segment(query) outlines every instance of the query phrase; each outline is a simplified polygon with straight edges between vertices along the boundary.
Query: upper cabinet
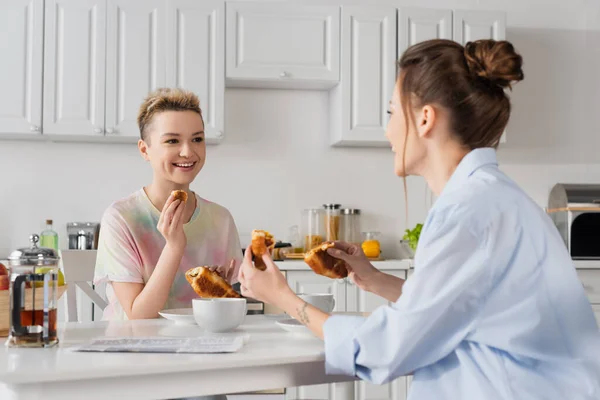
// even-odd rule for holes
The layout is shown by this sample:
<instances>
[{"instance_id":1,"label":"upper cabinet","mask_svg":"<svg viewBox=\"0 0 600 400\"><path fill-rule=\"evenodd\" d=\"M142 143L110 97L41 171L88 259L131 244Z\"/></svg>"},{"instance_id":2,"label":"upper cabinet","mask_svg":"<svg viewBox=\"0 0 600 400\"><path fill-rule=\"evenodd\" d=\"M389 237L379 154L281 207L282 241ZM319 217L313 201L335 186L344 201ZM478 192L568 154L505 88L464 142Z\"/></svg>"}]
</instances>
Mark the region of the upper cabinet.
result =
<instances>
[{"instance_id":1,"label":"upper cabinet","mask_svg":"<svg viewBox=\"0 0 600 400\"><path fill-rule=\"evenodd\" d=\"M341 65L340 84L330 92L330 113L331 141L333 145L365 146L385 143L384 133L388 118L387 111L396 76L395 62L396 58L396 11L394 7L378 6L343 6L342 10L341 31Z\"/></svg>"},{"instance_id":2,"label":"upper cabinet","mask_svg":"<svg viewBox=\"0 0 600 400\"><path fill-rule=\"evenodd\" d=\"M4 137L40 137L44 135L56 140L135 142L139 136L137 117L139 106L149 92L161 87L179 87L195 92L200 100L207 142L220 142L224 136L225 87L320 89L329 90L330 144L334 146L376 147L389 145L385 135L388 118L387 112L397 73L397 60L409 46L433 38L451 39L461 43L484 38L505 39L506 21L504 12L393 7L384 5L339 5L300 4L296 2L200 0L13 0L0 3L0 20L5 34L0 37L0 49L9 56L0 66L0 76L4 77L0 91L0 133Z\"/></svg>"},{"instance_id":3,"label":"upper cabinet","mask_svg":"<svg viewBox=\"0 0 600 400\"><path fill-rule=\"evenodd\" d=\"M340 71L339 47L340 43L340 6L305 5L286 3L260 2L227 2L226 33L226 77L228 86L294 88L329 88L338 84Z\"/></svg>"},{"instance_id":4,"label":"upper cabinet","mask_svg":"<svg viewBox=\"0 0 600 400\"><path fill-rule=\"evenodd\" d=\"M0 68L1 81L0 86L0 133L34 135L41 133L42 117L42 89L43 25L44 4L42 0L12 0L0 2L0 26L2 26L2 35L0 35L0 50L4 55Z\"/></svg>"},{"instance_id":5,"label":"upper cabinet","mask_svg":"<svg viewBox=\"0 0 600 400\"><path fill-rule=\"evenodd\" d=\"M139 131L136 120L139 106L150 91L165 86L166 40L166 3L162 0L146 0L142 2L135 0L108 0L107 14L106 77L106 134L111 135L139 137Z\"/></svg>"},{"instance_id":6,"label":"upper cabinet","mask_svg":"<svg viewBox=\"0 0 600 400\"><path fill-rule=\"evenodd\" d=\"M504 40L506 35L506 17L504 12L486 11L456 10L454 13L454 40L464 45L470 41L475 41L481 39L485 39Z\"/></svg>"},{"instance_id":7,"label":"upper cabinet","mask_svg":"<svg viewBox=\"0 0 600 400\"><path fill-rule=\"evenodd\" d=\"M192 91L198 95L202 112L205 128L205 137L208 143L218 141L224 137L224 98L225 60L224 51L225 29L224 25L225 11L224 1L169 0L167 14L167 46L166 69L166 86L171 87L180 87Z\"/></svg>"},{"instance_id":8,"label":"upper cabinet","mask_svg":"<svg viewBox=\"0 0 600 400\"><path fill-rule=\"evenodd\" d=\"M428 40L437 39L452 39L452 10L447 10L412 8L402 8L398 10L398 35L397 39L398 47L398 58L400 58L403 52L409 47L417 43Z\"/></svg>"},{"instance_id":9,"label":"upper cabinet","mask_svg":"<svg viewBox=\"0 0 600 400\"><path fill-rule=\"evenodd\" d=\"M330 135L332 145L342 146L380 147L390 145L384 135L387 121L386 112L396 78L396 61L408 47L423 41L433 39L446 39L458 41L463 44L469 41L486 38L500 40L505 38L505 16L504 12L482 11L458 11L439 9L411 8L397 8L397 24L393 22L396 18L396 9L389 10L384 7L366 6L362 7L342 7L341 47L342 61L340 84L330 92L331 108ZM504 134L500 143L505 141ZM396 47L390 50L390 45Z\"/></svg>"},{"instance_id":10,"label":"upper cabinet","mask_svg":"<svg viewBox=\"0 0 600 400\"><path fill-rule=\"evenodd\" d=\"M106 0L46 0L45 30L44 83L44 107L43 130L44 134L78 135L91 135L104 136L105 103L105 72Z\"/></svg>"}]
</instances>

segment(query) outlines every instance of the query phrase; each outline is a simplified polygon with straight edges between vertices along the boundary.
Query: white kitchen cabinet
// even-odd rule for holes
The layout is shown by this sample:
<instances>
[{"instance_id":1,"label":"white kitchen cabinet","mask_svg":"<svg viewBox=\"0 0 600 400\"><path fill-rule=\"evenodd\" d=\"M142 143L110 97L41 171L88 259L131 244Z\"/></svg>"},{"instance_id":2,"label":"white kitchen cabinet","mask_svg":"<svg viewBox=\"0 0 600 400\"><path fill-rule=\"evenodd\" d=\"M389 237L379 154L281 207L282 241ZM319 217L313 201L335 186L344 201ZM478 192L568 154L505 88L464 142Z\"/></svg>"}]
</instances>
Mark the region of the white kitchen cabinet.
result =
<instances>
[{"instance_id":1,"label":"white kitchen cabinet","mask_svg":"<svg viewBox=\"0 0 600 400\"><path fill-rule=\"evenodd\" d=\"M454 29L453 40L464 45L469 41L473 41L481 39L485 39L504 40L506 36L506 14L503 12L492 11L460 10L455 10L453 14L454 20Z\"/></svg>"},{"instance_id":2,"label":"white kitchen cabinet","mask_svg":"<svg viewBox=\"0 0 600 400\"><path fill-rule=\"evenodd\" d=\"M225 15L225 3L221 1L169 0L167 4L166 85L170 87L180 87L194 92L199 97L205 128L205 137L208 142L216 142L223 138L224 123L225 37L224 19Z\"/></svg>"},{"instance_id":3,"label":"white kitchen cabinet","mask_svg":"<svg viewBox=\"0 0 600 400\"><path fill-rule=\"evenodd\" d=\"M340 34L339 30L340 6L298 4L269 2L227 2L226 19L226 76L228 86L294 88L312 89L333 87L338 83L340 66L339 57Z\"/></svg>"},{"instance_id":4,"label":"white kitchen cabinet","mask_svg":"<svg viewBox=\"0 0 600 400\"><path fill-rule=\"evenodd\" d=\"M0 38L0 52L3 56L0 72L0 133L20 135L37 135L41 134L42 116L42 90L43 26L44 4L43 0L13 0L0 2L0 24L2 31Z\"/></svg>"},{"instance_id":5,"label":"white kitchen cabinet","mask_svg":"<svg viewBox=\"0 0 600 400\"><path fill-rule=\"evenodd\" d=\"M165 0L108 0L107 15L106 69L106 134L121 137L136 137L140 135L136 120L139 107L149 92L165 85L166 29L165 25L166 4Z\"/></svg>"},{"instance_id":6,"label":"white kitchen cabinet","mask_svg":"<svg viewBox=\"0 0 600 400\"><path fill-rule=\"evenodd\" d=\"M334 311L346 311L346 279L332 279L316 274L311 270L301 270L299 271L286 271L287 281L291 289L296 293L330 293L334 295L335 303Z\"/></svg>"},{"instance_id":7,"label":"white kitchen cabinet","mask_svg":"<svg viewBox=\"0 0 600 400\"><path fill-rule=\"evenodd\" d=\"M44 107L43 134L104 136L105 100L105 72L106 0L46 0L45 19L44 91Z\"/></svg>"},{"instance_id":8,"label":"white kitchen cabinet","mask_svg":"<svg viewBox=\"0 0 600 400\"><path fill-rule=\"evenodd\" d=\"M330 103L331 145L366 146L390 146L384 135L388 119L387 111L396 76L395 62L396 58L396 11L395 7L379 6L343 6L341 13L341 60L340 83L330 92Z\"/></svg>"},{"instance_id":9,"label":"white kitchen cabinet","mask_svg":"<svg viewBox=\"0 0 600 400\"><path fill-rule=\"evenodd\" d=\"M398 11L398 36L397 40L398 50L398 58L400 58L406 49L413 45L423 41L435 39L452 39L452 11L443 9L407 8L400 8Z\"/></svg>"}]
</instances>

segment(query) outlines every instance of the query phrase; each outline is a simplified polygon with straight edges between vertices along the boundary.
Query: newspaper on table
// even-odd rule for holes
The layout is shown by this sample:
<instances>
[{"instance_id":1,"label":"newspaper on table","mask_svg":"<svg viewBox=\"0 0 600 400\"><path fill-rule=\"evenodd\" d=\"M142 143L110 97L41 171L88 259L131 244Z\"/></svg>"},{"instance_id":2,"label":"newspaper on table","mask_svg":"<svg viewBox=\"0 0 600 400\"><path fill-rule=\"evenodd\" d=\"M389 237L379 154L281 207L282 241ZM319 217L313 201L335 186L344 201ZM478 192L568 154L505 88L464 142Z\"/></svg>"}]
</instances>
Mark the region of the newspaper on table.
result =
<instances>
[{"instance_id":1,"label":"newspaper on table","mask_svg":"<svg viewBox=\"0 0 600 400\"><path fill-rule=\"evenodd\" d=\"M236 352L242 348L245 341L243 336L207 336L203 337L106 337L94 339L84 344L69 348L73 351L86 352L124 352L147 353L227 353Z\"/></svg>"}]
</instances>

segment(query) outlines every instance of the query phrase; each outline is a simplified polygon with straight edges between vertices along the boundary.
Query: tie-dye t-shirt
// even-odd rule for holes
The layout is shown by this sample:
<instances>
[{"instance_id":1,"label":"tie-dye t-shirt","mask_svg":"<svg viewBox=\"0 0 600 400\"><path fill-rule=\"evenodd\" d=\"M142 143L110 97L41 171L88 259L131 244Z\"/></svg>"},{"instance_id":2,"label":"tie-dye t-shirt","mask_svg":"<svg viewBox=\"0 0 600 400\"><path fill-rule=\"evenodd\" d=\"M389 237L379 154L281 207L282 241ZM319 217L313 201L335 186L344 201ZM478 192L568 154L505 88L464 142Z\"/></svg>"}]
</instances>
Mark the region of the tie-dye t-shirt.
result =
<instances>
[{"instance_id":1,"label":"tie-dye t-shirt","mask_svg":"<svg viewBox=\"0 0 600 400\"><path fill-rule=\"evenodd\" d=\"M103 314L105 320L122 320L127 318L115 294L110 282L146 283L154 270L166 242L157 228L160 212L151 202L142 188L128 197L114 203L107 209L102 218L99 239L94 284L106 283L106 294L108 305ZM198 297L185 278L184 273L191 268L204 265L216 265L225 267L223 271L219 270L230 283L237 283L237 272L241 263L242 255L238 232L231 214L226 208L203 199L196 195L197 207L189 222L183 225L187 240L187 245L168 297L164 309L181 308L190 308L192 299ZM234 270L227 269L232 259L236 260Z\"/></svg>"}]
</instances>

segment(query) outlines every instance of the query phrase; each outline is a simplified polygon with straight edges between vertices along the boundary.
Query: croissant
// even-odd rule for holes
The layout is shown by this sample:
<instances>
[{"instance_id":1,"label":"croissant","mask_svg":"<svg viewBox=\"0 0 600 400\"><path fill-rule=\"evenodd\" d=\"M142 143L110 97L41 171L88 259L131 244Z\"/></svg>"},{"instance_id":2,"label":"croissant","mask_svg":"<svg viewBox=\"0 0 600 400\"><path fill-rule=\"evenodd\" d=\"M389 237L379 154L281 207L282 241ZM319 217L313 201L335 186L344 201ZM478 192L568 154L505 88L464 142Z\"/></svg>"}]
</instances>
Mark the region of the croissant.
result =
<instances>
[{"instance_id":1,"label":"croissant","mask_svg":"<svg viewBox=\"0 0 600 400\"><path fill-rule=\"evenodd\" d=\"M262 255L268 252L271 254L274 248L275 242L273 235L266 231L262 230L253 230L252 232L251 247L252 253L255 257L254 262L256 268L263 271L267 268L262 259Z\"/></svg>"},{"instance_id":2,"label":"croissant","mask_svg":"<svg viewBox=\"0 0 600 400\"><path fill-rule=\"evenodd\" d=\"M348 276L348 271L346 262L336 258L328 254L327 249L334 247L334 244L330 242L326 242L314 248L304 255L304 260L315 273L334 279L344 278Z\"/></svg>"},{"instance_id":3,"label":"croissant","mask_svg":"<svg viewBox=\"0 0 600 400\"><path fill-rule=\"evenodd\" d=\"M230 284L215 271L211 271L208 267L199 266L188 270L185 274L186 279L190 284L195 292L201 297L206 298L241 298L242 296L234 290Z\"/></svg>"},{"instance_id":4,"label":"croissant","mask_svg":"<svg viewBox=\"0 0 600 400\"><path fill-rule=\"evenodd\" d=\"M182 190L175 190L171 192L175 200L180 200L184 203L187 201L188 197L188 195L186 191Z\"/></svg>"}]
</instances>

